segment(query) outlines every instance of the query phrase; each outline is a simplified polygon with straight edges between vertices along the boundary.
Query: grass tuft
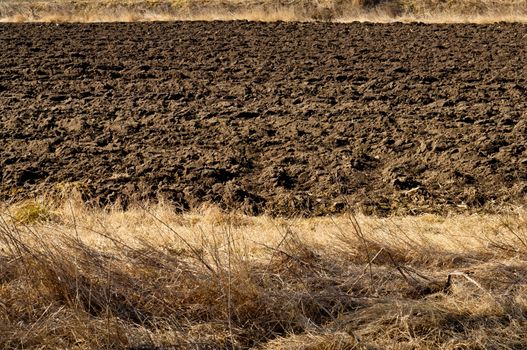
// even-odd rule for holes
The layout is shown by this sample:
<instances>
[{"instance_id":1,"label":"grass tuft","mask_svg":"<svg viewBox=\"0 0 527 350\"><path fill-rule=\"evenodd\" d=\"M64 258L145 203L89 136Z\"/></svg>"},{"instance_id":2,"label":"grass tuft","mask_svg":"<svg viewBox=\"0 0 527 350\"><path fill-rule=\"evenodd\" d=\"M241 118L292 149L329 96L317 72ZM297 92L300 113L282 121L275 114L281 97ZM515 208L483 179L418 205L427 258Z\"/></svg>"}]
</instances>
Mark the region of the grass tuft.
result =
<instances>
[{"instance_id":1,"label":"grass tuft","mask_svg":"<svg viewBox=\"0 0 527 350\"><path fill-rule=\"evenodd\" d=\"M53 215L49 207L38 201L30 200L21 203L17 205L12 208L12 215L17 223L25 225L29 225L38 223L48 221L52 219Z\"/></svg>"}]
</instances>

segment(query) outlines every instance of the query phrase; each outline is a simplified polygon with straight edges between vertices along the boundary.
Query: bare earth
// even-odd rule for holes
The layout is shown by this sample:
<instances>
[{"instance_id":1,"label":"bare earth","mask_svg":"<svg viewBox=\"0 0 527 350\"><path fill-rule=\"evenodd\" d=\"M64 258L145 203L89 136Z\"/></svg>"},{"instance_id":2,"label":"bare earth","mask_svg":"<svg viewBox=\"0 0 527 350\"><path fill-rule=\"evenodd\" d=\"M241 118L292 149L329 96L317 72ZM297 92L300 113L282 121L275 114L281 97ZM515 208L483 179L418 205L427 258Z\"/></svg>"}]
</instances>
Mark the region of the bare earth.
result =
<instances>
[{"instance_id":1,"label":"bare earth","mask_svg":"<svg viewBox=\"0 0 527 350\"><path fill-rule=\"evenodd\" d=\"M0 200L11 200L74 188L82 192L85 200L98 205L164 198L183 210L211 201L226 209L241 209L249 214L296 215L320 215L338 212L351 208L377 214L439 212L468 209L489 211L526 202L527 182L527 24L476 25L362 24L213 22L179 22L173 23L85 24L0 24Z\"/></svg>"}]
</instances>

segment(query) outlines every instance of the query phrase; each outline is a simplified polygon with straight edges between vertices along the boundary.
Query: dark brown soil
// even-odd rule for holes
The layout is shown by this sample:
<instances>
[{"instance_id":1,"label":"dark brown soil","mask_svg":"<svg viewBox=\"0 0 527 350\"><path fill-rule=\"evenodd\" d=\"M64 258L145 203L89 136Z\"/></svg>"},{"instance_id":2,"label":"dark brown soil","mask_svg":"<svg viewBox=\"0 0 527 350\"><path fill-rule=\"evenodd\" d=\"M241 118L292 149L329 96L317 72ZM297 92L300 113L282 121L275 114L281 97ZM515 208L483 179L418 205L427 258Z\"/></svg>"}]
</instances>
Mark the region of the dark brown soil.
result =
<instances>
[{"instance_id":1,"label":"dark brown soil","mask_svg":"<svg viewBox=\"0 0 527 350\"><path fill-rule=\"evenodd\" d=\"M474 25L365 24L212 22L95 24L0 24L0 199L9 200L74 188L80 190L86 200L99 205L120 202L126 205L130 200L167 199L183 210L208 202L253 214L296 215L316 215L340 212L350 207L372 213L416 213L471 209L490 211L504 205L521 205L526 201L527 185L527 26L518 24Z\"/></svg>"}]
</instances>

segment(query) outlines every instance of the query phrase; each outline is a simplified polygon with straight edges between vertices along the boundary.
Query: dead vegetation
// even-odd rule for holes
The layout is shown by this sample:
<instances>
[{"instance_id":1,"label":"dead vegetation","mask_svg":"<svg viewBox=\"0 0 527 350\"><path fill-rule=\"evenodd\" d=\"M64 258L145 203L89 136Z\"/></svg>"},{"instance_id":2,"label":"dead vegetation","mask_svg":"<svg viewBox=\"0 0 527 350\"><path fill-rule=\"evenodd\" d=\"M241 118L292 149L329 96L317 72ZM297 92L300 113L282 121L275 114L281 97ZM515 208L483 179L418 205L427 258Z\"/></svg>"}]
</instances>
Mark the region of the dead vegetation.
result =
<instances>
[{"instance_id":1,"label":"dead vegetation","mask_svg":"<svg viewBox=\"0 0 527 350\"><path fill-rule=\"evenodd\" d=\"M523 335L527 322L527 222L524 210L499 216L436 216L377 218L358 216L289 220L249 217L208 208L193 214L176 214L167 206L118 210L90 210L71 201L62 206L45 206L40 203L5 206L0 223L0 348L5 349L89 349L112 348L147 349L476 349L526 348L527 340Z\"/></svg>"},{"instance_id":2,"label":"dead vegetation","mask_svg":"<svg viewBox=\"0 0 527 350\"><path fill-rule=\"evenodd\" d=\"M193 20L313 21L331 21L340 22L357 21L386 22L401 21L405 22L458 23L491 23L503 21L514 22L525 22L527 18L527 0L294 0L290 1L278 0L247 1L243 0L102 0L98 1L78 0L58 0L40 1L18 0L1 0L0 5L0 21L5 22L115 22Z\"/></svg>"}]
</instances>

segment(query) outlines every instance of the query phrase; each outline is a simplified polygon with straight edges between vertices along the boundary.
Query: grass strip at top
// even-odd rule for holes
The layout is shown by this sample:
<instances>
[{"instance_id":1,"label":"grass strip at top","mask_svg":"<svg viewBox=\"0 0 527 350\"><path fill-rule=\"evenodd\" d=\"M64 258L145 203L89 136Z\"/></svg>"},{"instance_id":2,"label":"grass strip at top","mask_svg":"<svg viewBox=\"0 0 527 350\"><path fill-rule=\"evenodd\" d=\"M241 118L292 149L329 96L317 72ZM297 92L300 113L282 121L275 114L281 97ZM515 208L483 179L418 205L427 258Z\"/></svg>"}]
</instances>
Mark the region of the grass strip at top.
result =
<instances>
[{"instance_id":1,"label":"grass strip at top","mask_svg":"<svg viewBox=\"0 0 527 350\"><path fill-rule=\"evenodd\" d=\"M0 21L5 22L125 22L148 21L197 20L243 20L266 21L327 21L344 22L353 21L388 22L399 21L410 22L453 23L492 23L504 21L511 22L527 22L527 0L451 0L447 1L425 0L297 0L290 1L272 0L245 1L241 0L105 0L98 1L72 0L30 1L24 0L2 0L0 4Z\"/></svg>"}]
</instances>

